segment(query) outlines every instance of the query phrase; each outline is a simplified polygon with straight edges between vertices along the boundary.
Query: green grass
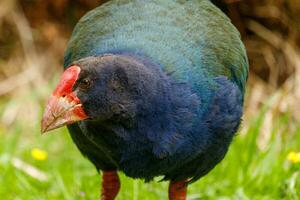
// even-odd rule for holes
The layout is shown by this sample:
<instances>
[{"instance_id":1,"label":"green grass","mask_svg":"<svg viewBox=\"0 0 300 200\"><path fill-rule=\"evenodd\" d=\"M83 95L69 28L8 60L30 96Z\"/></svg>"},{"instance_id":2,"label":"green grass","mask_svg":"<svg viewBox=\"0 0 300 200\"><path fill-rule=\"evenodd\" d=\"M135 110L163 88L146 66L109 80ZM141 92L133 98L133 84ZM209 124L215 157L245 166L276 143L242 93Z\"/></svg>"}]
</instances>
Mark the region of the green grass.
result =
<instances>
[{"instance_id":1,"label":"green grass","mask_svg":"<svg viewBox=\"0 0 300 200\"><path fill-rule=\"evenodd\" d=\"M40 135L39 120L30 120L33 114L29 112L27 116L15 120L8 126L0 122L0 199L29 200L49 200L98 199L100 190L100 177L90 162L82 157L72 142L65 128L61 128L43 136ZM287 125L289 120L287 115L275 120L270 140L262 151L257 145L261 132L262 121L268 108L266 107L250 120L248 133L236 136L226 157L217 167L206 176L189 187L188 199L215 200L267 200L288 199L293 200L300 199L300 164L293 164L285 160L289 151L300 151L300 124L291 128ZM118 196L117 200L126 200L130 199L137 200L146 200L167 199L167 191L168 183L164 182L160 183L156 182L144 183L140 180L134 180L121 174L121 191ZM17 157L45 172L49 175L49 181L41 182L14 167L11 163L12 157ZM5 111L8 107L12 108L20 103L30 107L30 102L34 105L39 102L40 94L28 94L28 97L10 102L3 99L0 106L2 121L6 120ZM35 146L48 152L48 159L44 161L38 161L33 159L30 152ZM41 111L40 106L35 117L40 119Z\"/></svg>"}]
</instances>

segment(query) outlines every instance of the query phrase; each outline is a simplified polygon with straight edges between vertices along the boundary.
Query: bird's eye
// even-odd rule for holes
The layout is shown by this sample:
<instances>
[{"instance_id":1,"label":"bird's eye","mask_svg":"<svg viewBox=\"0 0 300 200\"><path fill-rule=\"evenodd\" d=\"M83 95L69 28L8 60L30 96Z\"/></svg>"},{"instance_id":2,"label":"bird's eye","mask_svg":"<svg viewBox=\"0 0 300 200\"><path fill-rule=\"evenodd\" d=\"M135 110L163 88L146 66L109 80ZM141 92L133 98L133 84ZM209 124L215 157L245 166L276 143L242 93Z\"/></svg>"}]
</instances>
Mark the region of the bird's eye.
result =
<instances>
[{"instance_id":1,"label":"bird's eye","mask_svg":"<svg viewBox=\"0 0 300 200\"><path fill-rule=\"evenodd\" d=\"M86 78L84 79L80 82L80 87L84 89L88 89L91 85L91 80L90 80Z\"/></svg>"}]
</instances>

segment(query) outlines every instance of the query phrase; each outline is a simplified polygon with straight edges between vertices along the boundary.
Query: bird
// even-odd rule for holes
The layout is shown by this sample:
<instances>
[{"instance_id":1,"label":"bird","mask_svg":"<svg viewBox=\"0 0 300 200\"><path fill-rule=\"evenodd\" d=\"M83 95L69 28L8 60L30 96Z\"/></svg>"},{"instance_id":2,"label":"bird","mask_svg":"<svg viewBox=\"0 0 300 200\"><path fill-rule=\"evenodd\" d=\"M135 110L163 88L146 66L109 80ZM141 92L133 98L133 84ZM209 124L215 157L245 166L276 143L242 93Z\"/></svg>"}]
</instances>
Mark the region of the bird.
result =
<instances>
[{"instance_id":1,"label":"bird","mask_svg":"<svg viewBox=\"0 0 300 200\"><path fill-rule=\"evenodd\" d=\"M92 162L98 172L102 175L101 200L114 200L120 189L119 171L129 177L147 182L152 181L157 177L169 182L168 195L169 200L186 200L188 186L210 172L225 156L242 120L245 89L249 70L247 54L239 32L224 13L209 0L111 0L90 11L79 20L74 29L66 48L64 59L64 71L45 108L41 123L42 133L64 126L67 127L73 141L83 156Z\"/></svg>"}]
</instances>

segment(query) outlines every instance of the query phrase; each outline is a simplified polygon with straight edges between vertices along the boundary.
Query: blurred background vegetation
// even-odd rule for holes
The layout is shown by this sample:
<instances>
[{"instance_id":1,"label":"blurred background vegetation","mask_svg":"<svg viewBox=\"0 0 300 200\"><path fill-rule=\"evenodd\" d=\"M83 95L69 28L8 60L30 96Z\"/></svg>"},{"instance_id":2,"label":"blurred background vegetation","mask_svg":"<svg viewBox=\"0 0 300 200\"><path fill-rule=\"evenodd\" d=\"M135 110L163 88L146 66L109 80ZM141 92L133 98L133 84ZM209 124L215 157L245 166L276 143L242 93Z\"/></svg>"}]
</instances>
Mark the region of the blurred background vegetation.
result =
<instances>
[{"instance_id":1,"label":"blurred background vegetation","mask_svg":"<svg viewBox=\"0 0 300 200\"><path fill-rule=\"evenodd\" d=\"M100 179L91 164L83 158L72 143L65 128L43 137L40 136L40 121L43 107L62 71L62 60L67 41L76 22L89 10L98 6L105 1L97 0L0 0L0 7L0 196L7 199L96 199L99 194ZM250 65L250 73L246 98L244 119L240 131L224 161L207 176L192 186L189 191L189 199L300 199L300 86L300 0L221 0L216 2L231 19L240 32L247 49ZM167 183L144 184L138 180L133 180L122 176L122 191L118 199L166 199L167 191Z\"/></svg>"}]
</instances>

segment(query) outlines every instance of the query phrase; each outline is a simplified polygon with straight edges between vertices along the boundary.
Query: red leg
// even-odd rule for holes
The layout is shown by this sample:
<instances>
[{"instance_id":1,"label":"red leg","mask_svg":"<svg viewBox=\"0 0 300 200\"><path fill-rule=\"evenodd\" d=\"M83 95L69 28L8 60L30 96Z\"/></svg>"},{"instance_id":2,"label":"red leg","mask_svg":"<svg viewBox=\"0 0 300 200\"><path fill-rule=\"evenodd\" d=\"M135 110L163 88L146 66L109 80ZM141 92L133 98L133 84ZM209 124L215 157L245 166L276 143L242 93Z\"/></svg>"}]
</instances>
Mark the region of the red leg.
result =
<instances>
[{"instance_id":1,"label":"red leg","mask_svg":"<svg viewBox=\"0 0 300 200\"><path fill-rule=\"evenodd\" d=\"M171 181L169 185L169 200L186 200L187 190L187 182L185 181Z\"/></svg>"},{"instance_id":2,"label":"red leg","mask_svg":"<svg viewBox=\"0 0 300 200\"><path fill-rule=\"evenodd\" d=\"M104 171L102 177L102 185L101 200L114 200L118 193L120 188L120 181L118 175L116 171Z\"/></svg>"}]
</instances>

